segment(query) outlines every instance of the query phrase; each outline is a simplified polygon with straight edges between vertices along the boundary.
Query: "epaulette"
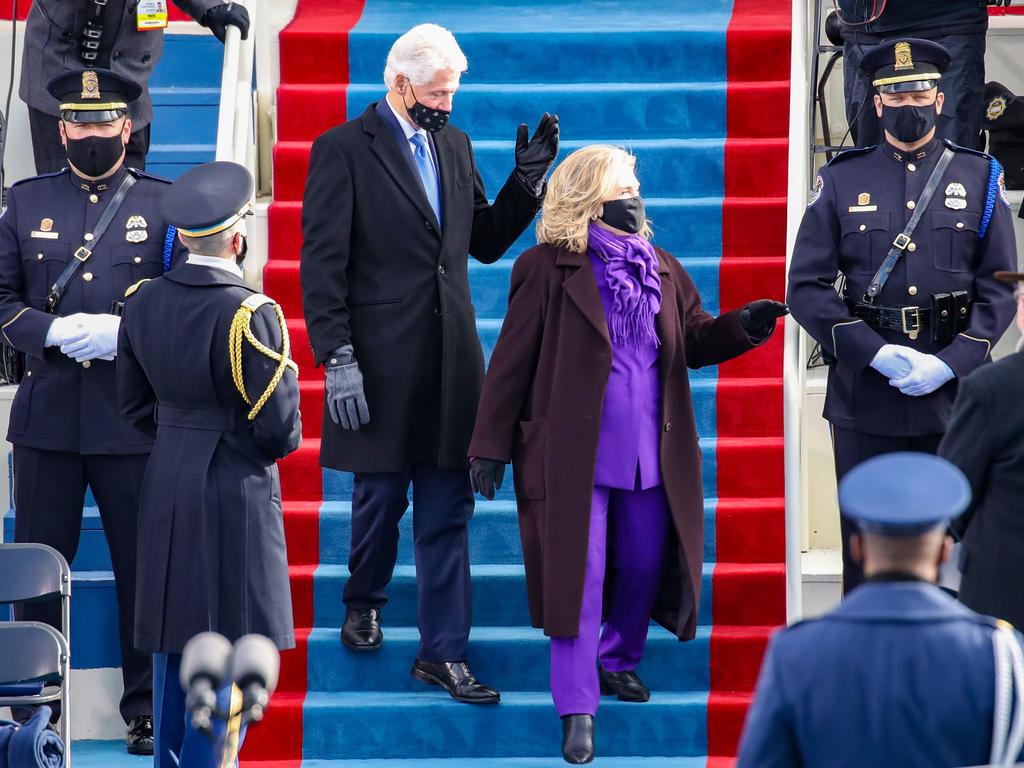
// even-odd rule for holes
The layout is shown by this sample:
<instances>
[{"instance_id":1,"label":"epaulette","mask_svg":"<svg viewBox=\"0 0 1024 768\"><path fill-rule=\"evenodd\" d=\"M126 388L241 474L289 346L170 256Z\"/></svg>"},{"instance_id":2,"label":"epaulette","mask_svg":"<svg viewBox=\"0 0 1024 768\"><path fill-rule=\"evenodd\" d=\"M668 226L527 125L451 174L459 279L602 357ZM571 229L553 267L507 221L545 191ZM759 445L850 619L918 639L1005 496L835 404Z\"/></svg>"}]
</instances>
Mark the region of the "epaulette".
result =
<instances>
[{"instance_id":1,"label":"epaulette","mask_svg":"<svg viewBox=\"0 0 1024 768\"><path fill-rule=\"evenodd\" d=\"M126 166L127 171L136 178L141 179L146 179L155 181L166 184L171 184L172 180L161 176L145 172L138 169Z\"/></svg>"},{"instance_id":2,"label":"epaulette","mask_svg":"<svg viewBox=\"0 0 1024 768\"><path fill-rule=\"evenodd\" d=\"M865 154L875 149L877 145L872 145L867 147L851 148L840 152L827 163L825 167L830 167L837 163L847 159Z\"/></svg>"},{"instance_id":3,"label":"epaulette","mask_svg":"<svg viewBox=\"0 0 1024 768\"><path fill-rule=\"evenodd\" d=\"M124 297L128 298L135 294L141 286L143 284L151 280L151 278L144 278L133 284L125 291Z\"/></svg>"},{"instance_id":4,"label":"epaulette","mask_svg":"<svg viewBox=\"0 0 1024 768\"><path fill-rule=\"evenodd\" d=\"M12 183L9 188L14 188L25 183L41 179L56 177L63 175L68 172L67 167L58 171L42 174L21 179Z\"/></svg>"},{"instance_id":5,"label":"epaulette","mask_svg":"<svg viewBox=\"0 0 1024 768\"><path fill-rule=\"evenodd\" d=\"M246 404L252 406L247 419L254 420L271 396L283 377L285 371L289 369L298 377L298 365L290 359L290 339L288 333L286 320L279 304L269 297L260 293L255 293L245 299L233 317L229 332L229 356L233 380L236 387ZM247 340L257 351L277 363L277 367L268 385L258 400L254 403L249 399L244 380L242 361L243 339ZM251 318L257 310L266 305L272 305L277 316L282 336L282 348L280 352L268 347L256 337L251 328Z\"/></svg>"},{"instance_id":6,"label":"epaulette","mask_svg":"<svg viewBox=\"0 0 1024 768\"><path fill-rule=\"evenodd\" d=\"M957 152L962 152L975 155L990 161L994 160L993 156L983 151L962 146L955 143L948 139L943 139L942 142L944 145Z\"/></svg>"}]
</instances>

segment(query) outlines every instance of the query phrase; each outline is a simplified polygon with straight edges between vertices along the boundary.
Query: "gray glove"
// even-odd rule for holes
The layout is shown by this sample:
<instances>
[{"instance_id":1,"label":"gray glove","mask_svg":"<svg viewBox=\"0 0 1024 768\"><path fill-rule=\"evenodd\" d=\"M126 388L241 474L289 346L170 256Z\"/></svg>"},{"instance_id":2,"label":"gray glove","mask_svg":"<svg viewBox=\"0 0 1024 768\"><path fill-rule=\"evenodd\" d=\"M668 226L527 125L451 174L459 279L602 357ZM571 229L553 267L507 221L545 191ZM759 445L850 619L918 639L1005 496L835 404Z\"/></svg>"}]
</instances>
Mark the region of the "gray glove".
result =
<instances>
[{"instance_id":1,"label":"gray glove","mask_svg":"<svg viewBox=\"0 0 1024 768\"><path fill-rule=\"evenodd\" d=\"M357 430L369 422L369 412L364 392L363 377L354 356L352 345L347 345L336 349L326 363L326 397L332 420L347 430Z\"/></svg>"}]
</instances>

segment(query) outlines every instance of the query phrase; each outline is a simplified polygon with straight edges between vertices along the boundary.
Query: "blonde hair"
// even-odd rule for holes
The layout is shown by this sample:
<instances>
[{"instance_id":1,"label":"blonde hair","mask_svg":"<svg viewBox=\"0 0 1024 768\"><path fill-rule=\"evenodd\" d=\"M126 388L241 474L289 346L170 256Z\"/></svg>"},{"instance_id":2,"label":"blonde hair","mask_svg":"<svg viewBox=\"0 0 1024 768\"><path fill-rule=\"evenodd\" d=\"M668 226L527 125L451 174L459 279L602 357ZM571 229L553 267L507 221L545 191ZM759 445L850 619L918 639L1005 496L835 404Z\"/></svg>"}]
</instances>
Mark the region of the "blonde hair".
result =
<instances>
[{"instance_id":1,"label":"blonde hair","mask_svg":"<svg viewBox=\"0 0 1024 768\"><path fill-rule=\"evenodd\" d=\"M610 145L596 144L577 149L558 165L550 177L540 219L536 226L537 241L577 252L585 252L588 244L588 228L591 220L595 219L604 201L618 197L620 191L619 182L615 172L621 164L627 164L631 170L635 167L636 158L624 150ZM646 220L639 233L648 240L654 233Z\"/></svg>"}]
</instances>

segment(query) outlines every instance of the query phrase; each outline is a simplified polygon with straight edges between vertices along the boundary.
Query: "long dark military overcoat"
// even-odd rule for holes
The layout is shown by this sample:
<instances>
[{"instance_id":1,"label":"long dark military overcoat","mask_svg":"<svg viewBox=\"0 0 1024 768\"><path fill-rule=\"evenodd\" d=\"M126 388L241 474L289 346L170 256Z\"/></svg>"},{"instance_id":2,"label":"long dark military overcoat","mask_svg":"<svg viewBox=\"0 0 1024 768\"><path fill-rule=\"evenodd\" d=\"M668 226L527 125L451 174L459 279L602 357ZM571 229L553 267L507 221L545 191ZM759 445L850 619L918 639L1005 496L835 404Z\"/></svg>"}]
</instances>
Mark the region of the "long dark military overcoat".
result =
<instances>
[{"instance_id":1,"label":"long dark military overcoat","mask_svg":"<svg viewBox=\"0 0 1024 768\"><path fill-rule=\"evenodd\" d=\"M284 650L295 645L279 477L275 462L297 448L301 439L298 378L289 368L253 421L248 418L250 408L235 386L228 352L229 328L243 301L257 295L241 278L223 270L188 263L142 286L127 300L118 347L118 392L124 414L141 430L156 435L143 486L140 516L135 644L143 652L180 653L192 635L212 629L233 640L249 632L266 635ZM249 399L255 404L269 384L278 364L243 341L242 372ZM272 350L282 350L282 331L272 304L262 304L251 317L255 337Z\"/></svg>"}]
</instances>

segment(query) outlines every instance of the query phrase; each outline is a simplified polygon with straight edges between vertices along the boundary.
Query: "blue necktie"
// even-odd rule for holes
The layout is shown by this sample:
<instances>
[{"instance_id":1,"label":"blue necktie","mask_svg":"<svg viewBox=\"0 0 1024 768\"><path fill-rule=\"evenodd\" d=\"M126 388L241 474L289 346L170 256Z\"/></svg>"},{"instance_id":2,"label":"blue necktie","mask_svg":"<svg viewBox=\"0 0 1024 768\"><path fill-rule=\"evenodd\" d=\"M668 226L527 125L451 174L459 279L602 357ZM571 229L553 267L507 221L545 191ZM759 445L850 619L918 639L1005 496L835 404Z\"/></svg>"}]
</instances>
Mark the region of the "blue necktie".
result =
<instances>
[{"instance_id":1,"label":"blue necktie","mask_svg":"<svg viewBox=\"0 0 1024 768\"><path fill-rule=\"evenodd\" d=\"M428 147L426 137L419 133L414 133L411 139L415 146L414 156L427 197L439 224L441 223L440 206L440 200L437 179Z\"/></svg>"}]
</instances>

